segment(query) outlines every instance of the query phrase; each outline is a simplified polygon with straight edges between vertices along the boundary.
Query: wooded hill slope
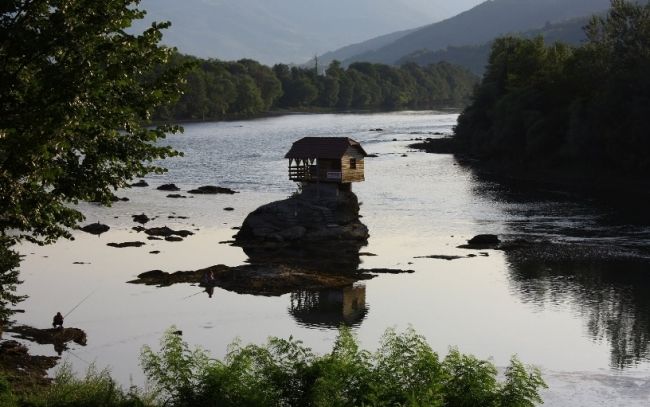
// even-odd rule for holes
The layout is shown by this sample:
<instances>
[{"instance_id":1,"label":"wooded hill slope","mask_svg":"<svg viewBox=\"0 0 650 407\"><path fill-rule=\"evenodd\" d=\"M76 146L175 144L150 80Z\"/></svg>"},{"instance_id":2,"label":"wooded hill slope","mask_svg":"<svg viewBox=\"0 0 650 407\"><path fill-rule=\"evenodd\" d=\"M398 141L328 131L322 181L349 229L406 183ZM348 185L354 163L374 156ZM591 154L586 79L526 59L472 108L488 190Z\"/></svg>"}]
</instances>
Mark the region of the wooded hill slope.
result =
<instances>
[{"instance_id":1,"label":"wooded hill slope","mask_svg":"<svg viewBox=\"0 0 650 407\"><path fill-rule=\"evenodd\" d=\"M333 53L332 57L342 60L345 65L359 61L395 64L406 55L422 50L437 51L452 46L482 45L501 35L543 28L548 23L556 23L605 11L610 5L610 0L491 0L481 4L456 16L443 21L425 26L399 37L395 41L348 58L341 58L344 54Z\"/></svg>"}]
</instances>

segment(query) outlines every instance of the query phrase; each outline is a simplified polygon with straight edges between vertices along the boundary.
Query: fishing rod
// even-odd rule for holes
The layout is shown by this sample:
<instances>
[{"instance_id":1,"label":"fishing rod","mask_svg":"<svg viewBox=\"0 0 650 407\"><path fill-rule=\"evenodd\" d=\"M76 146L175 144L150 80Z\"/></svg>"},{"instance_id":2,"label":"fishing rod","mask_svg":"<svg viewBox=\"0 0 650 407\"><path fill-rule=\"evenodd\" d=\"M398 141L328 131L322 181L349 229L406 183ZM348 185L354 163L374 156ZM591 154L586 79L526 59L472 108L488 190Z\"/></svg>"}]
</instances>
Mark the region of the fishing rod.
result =
<instances>
[{"instance_id":1,"label":"fishing rod","mask_svg":"<svg viewBox=\"0 0 650 407\"><path fill-rule=\"evenodd\" d=\"M64 315L64 319L66 317L79 307L81 305L97 291L98 291L99 288L97 288L83 299L73 308L67 313Z\"/></svg>"},{"instance_id":2,"label":"fishing rod","mask_svg":"<svg viewBox=\"0 0 650 407\"><path fill-rule=\"evenodd\" d=\"M68 353L81 361L85 363L89 366L93 365L92 364L92 363L87 361L76 354L69 349L66 349L64 352Z\"/></svg>"},{"instance_id":3,"label":"fishing rod","mask_svg":"<svg viewBox=\"0 0 650 407\"><path fill-rule=\"evenodd\" d=\"M199 292L182 298L181 300L185 300L201 294L206 293L206 292L207 291L203 290Z\"/></svg>"}]
</instances>

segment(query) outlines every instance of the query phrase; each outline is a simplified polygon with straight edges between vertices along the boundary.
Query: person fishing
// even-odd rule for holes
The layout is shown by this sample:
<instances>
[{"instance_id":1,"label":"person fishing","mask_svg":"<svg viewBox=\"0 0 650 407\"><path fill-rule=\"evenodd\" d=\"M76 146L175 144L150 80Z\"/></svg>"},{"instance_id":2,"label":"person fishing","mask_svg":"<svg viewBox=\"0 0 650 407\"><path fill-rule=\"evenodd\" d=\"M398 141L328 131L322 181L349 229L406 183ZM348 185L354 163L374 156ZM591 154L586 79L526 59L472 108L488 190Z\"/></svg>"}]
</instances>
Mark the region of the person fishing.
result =
<instances>
[{"instance_id":1,"label":"person fishing","mask_svg":"<svg viewBox=\"0 0 650 407\"><path fill-rule=\"evenodd\" d=\"M207 287L214 286L216 279L214 275L214 272L210 270L211 271L206 271L202 276L200 283L200 285Z\"/></svg>"},{"instance_id":2,"label":"person fishing","mask_svg":"<svg viewBox=\"0 0 650 407\"><path fill-rule=\"evenodd\" d=\"M53 318L52 326L55 328L62 329L63 327L64 319L63 315L59 312L57 312L57 313Z\"/></svg>"},{"instance_id":3,"label":"person fishing","mask_svg":"<svg viewBox=\"0 0 650 407\"><path fill-rule=\"evenodd\" d=\"M54 328L63 329L64 318L71 314L74 311L81 305L97 291L97 289L96 289L79 302L75 307L70 310L67 314L63 315L59 312L53 317L53 320L52 325Z\"/></svg>"}]
</instances>

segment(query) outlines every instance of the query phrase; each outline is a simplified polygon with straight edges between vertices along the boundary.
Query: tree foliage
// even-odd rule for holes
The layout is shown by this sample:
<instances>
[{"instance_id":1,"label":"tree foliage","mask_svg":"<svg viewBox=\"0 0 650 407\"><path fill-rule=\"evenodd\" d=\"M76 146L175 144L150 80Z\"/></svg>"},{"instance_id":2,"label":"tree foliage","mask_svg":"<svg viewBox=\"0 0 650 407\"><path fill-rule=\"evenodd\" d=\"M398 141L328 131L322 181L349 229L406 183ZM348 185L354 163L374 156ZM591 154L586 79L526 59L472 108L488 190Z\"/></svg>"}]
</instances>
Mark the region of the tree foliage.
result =
<instances>
[{"instance_id":1,"label":"tree foliage","mask_svg":"<svg viewBox=\"0 0 650 407\"><path fill-rule=\"evenodd\" d=\"M108 204L115 188L123 187L133 177L164 170L152 164L153 160L177 154L174 150L154 144L168 132L179 131L177 127L161 126L153 129L145 126L157 106L175 99L180 91L181 66L167 65L173 51L159 46L162 31L168 24L153 24L141 34L130 34L126 30L134 19L141 19L145 13L137 9L138 0L110 0L98 2L79 0L11 0L0 3L0 229L3 258L12 244L25 239L43 245L61 237L70 237L69 228L75 227L83 216L71 205L81 200L95 200ZM17 263L3 261L1 306L13 300L5 298L7 285L16 281L10 271Z\"/></svg>"},{"instance_id":2,"label":"tree foliage","mask_svg":"<svg viewBox=\"0 0 650 407\"><path fill-rule=\"evenodd\" d=\"M602 172L606 170L617 174L641 175L650 173L650 141L647 130L650 124L650 79L647 74L650 68L650 5L620 0L614 0L608 14L603 17L593 17L585 29L588 40L583 46L571 47L561 44L545 45L542 39L501 38L494 42L487 70L480 85L475 91L472 104L461 114L455 135L465 152L480 158L523 168L555 168Z\"/></svg>"},{"instance_id":3,"label":"tree foliage","mask_svg":"<svg viewBox=\"0 0 650 407\"><path fill-rule=\"evenodd\" d=\"M338 61L331 62L324 75L316 73L314 69L294 67L278 64L270 68L251 60L242 60L234 62L201 59L189 56L176 55L174 64L183 61L194 63L194 69L188 74L183 96L179 102L159 110L157 117L163 119L190 120L215 120L253 117L275 109L314 109L363 110L425 109L466 105L476 82L475 76L461 68L444 63L421 67L415 64L408 64L402 67L365 63L355 63L345 70Z\"/></svg>"}]
</instances>

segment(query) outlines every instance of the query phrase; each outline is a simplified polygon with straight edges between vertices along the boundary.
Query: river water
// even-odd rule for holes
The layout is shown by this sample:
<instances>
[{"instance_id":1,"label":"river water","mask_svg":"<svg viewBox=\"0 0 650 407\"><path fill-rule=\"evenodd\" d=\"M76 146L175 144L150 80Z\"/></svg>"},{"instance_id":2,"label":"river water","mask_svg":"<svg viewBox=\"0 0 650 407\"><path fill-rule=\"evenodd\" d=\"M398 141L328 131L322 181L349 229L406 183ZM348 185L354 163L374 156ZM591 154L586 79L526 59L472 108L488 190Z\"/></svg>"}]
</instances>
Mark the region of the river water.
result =
<instances>
[{"instance_id":1,"label":"river water","mask_svg":"<svg viewBox=\"0 0 650 407\"><path fill-rule=\"evenodd\" d=\"M137 357L143 344L156 345L163 332L172 325L183 331L183 339L220 357L236 337L247 343L263 343L268 336L297 337L318 352L330 351L339 323L351 324L365 348L374 349L386 327L414 327L443 356L451 345L504 367L514 353L524 362L541 367L550 386L544 393L547 406L646 405L650 402L650 267L645 252L650 241L650 226L642 204L620 206L620 202L539 186L506 185L489 180L457 162L452 156L409 151L411 139L451 132L458 115L448 112L404 112L361 115L294 115L250 121L188 124L183 135L170 136L165 142L184 152L185 156L164 161L168 174L146 178L151 187L118 191L117 195L131 199L106 208L90 204L79 205L88 222L100 221L112 227L101 238L76 231L74 241L61 241L49 247L23 246L22 293L29 294L17 322L47 328L55 311L67 312L89 294L89 298L66 319L67 326L82 327L88 334L88 346L73 345L63 356L80 372L90 363L109 368L123 385L144 383ZM368 152L379 155L366 161L366 182L352 185L371 236L365 251L378 256L361 258L363 268L398 268L415 270L414 274L384 275L346 289L295 293L277 297L240 295L217 288L211 298L198 287L182 284L163 288L126 284L141 272L157 269L166 271L193 270L218 264L241 265L248 259L240 248L218 243L229 239L248 213L263 204L288 197L297 187L288 179L285 155L293 141L305 136L348 136L360 141ZM523 255L487 250L484 255L450 261L415 257L470 254L457 247L479 233L495 233L506 239L526 238L566 244L571 249L561 257L545 251ZM132 215L143 213L158 218L146 225L188 229L197 233L182 242L152 242L133 231ZM171 199L154 187L171 181L185 191L201 185L217 185L236 189L240 194ZM106 246L107 242L147 241L143 248L116 249ZM54 354L52 347L32 345L35 353Z\"/></svg>"}]
</instances>

